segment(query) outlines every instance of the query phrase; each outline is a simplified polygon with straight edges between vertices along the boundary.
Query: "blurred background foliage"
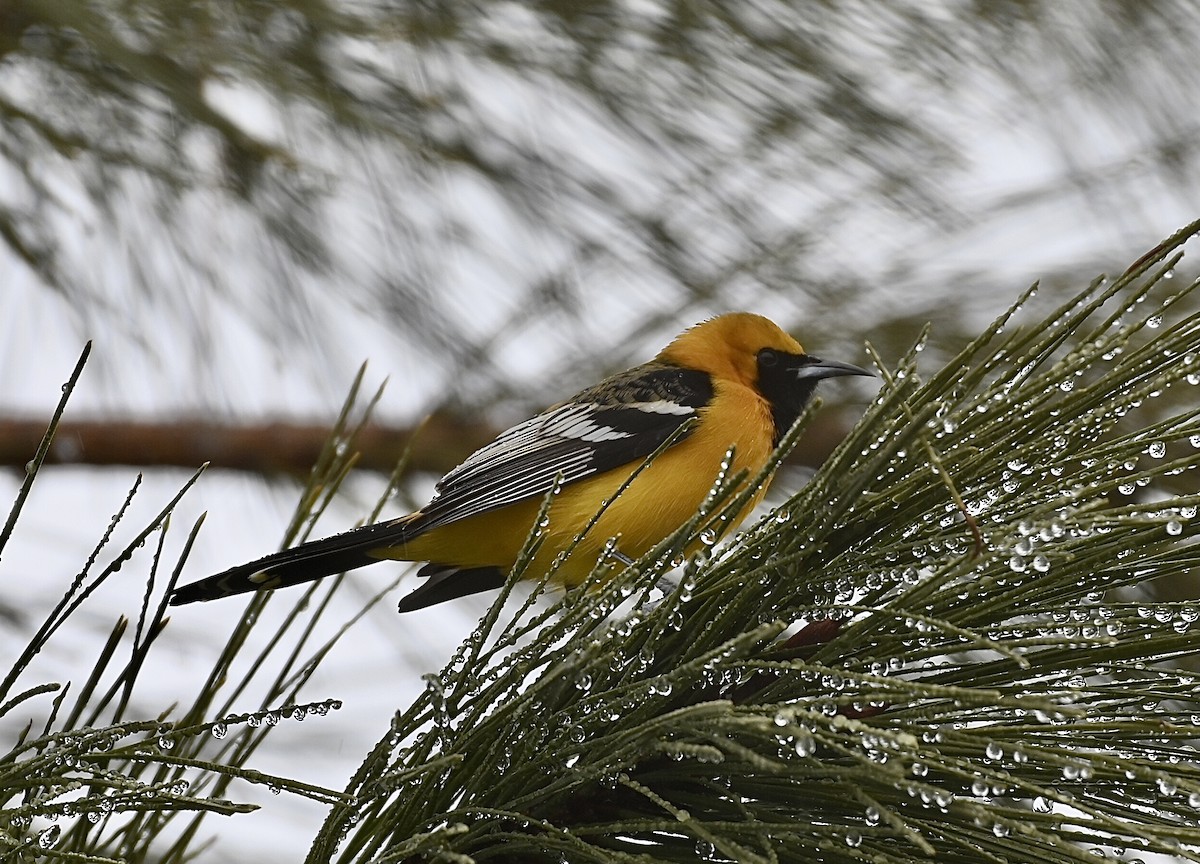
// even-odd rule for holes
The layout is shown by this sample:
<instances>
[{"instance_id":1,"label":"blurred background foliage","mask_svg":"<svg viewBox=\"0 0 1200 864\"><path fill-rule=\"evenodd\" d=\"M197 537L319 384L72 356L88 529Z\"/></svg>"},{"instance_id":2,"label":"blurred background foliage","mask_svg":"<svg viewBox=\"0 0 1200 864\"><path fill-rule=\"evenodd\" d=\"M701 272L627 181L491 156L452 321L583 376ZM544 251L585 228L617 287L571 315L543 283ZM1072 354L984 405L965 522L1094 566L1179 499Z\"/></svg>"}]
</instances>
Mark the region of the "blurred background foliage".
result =
<instances>
[{"instance_id":1,"label":"blurred background foliage","mask_svg":"<svg viewBox=\"0 0 1200 864\"><path fill-rule=\"evenodd\" d=\"M239 372L273 355L279 371L329 395L339 393L364 355L400 358L413 375L389 400L409 419L434 407L509 404L504 420L642 356L684 324L729 307L772 313L830 356L850 356L868 335L887 356L897 354L926 320L935 321L931 355L962 342L1032 279L1120 266L1200 210L1197 134L1200 9L1183 0L1079 2L578 2L511 3L140 0L6 0L0 7L0 273L42 312L35 325L73 324L63 356L74 356L80 333L108 332L145 358L163 360L143 403L176 411L214 405L237 416L286 410L268 395L240 391ZM18 369L33 312L9 317L9 369Z\"/></svg>"}]
</instances>

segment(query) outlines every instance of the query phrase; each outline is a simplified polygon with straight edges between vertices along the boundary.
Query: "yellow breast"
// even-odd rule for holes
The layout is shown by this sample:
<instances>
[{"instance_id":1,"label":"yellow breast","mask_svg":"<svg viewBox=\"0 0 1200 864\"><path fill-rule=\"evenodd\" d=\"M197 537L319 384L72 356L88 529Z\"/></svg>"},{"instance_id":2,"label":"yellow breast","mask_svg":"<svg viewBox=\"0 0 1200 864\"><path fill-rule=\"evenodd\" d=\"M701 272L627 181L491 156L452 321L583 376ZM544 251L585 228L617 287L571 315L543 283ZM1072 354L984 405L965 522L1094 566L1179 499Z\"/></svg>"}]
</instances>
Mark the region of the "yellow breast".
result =
<instances>
[{"instance_id":1,"label":"yellow breast","mask_svg":"<svg viewBox=\"0 0 1200 864\"><path fill-rule=\"evenodd\" d=\"M730 477L743 470L754 476L764 465L772 450L770 408L751 388L718 380L712 405L700 411L700 423L688 437L664 451L610 504L558 572L556 578L569 585L579 584L591 571L610 538L617 537L616 548L630 559L639 557L694 516L711 491L731 447L734 455L727 473ZM395 551L394 557L471 567L486 566L512 567L532 527L542 501L531 500L434 529ZM593 518L603 503L614 496L638 463L629 464L564 487L552 505L541 549L528 573L533 579L542 575L559 552L568 547ZM724 526L726 531L736 526L761 498L762 490Z\"/></svg>"}]
</instances>

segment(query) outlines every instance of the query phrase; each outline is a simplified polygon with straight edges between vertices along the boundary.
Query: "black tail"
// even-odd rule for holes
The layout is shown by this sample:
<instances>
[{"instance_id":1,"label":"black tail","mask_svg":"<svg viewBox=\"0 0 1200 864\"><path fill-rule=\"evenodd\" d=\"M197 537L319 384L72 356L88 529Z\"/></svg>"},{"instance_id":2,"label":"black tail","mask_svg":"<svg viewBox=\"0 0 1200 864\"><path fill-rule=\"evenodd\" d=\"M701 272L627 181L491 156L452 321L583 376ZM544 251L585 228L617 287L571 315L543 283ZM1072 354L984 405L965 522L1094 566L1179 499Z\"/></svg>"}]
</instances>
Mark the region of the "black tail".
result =
<instances>
[{"instance_id":1,"label":"black tail","mask_svg":"<svg viewBox=\"0 0 1200 864\"><path fill-rule=\"evenodd\" d=\"M399 601L398 611L402 613L416 610L468 595L503 587L506 580L506 571L499 567L486 567L464 568L433 563L424 566L418 571L418 575L428 580Z\"/></svg>"},{"instance_id":2,"label":"black tail","mask_svg":"<svg viewBox=\"0 0 1200 864\"><path fill-rule=\"evenodd\" d=\"M194 602L211 600L248 592L292 586L380 561L379 550L405 543L420 531L412 515L388 522L365 526L278 552L176 589L170 599L170 605L181 605Z\"/></svg>"}]
</instances>

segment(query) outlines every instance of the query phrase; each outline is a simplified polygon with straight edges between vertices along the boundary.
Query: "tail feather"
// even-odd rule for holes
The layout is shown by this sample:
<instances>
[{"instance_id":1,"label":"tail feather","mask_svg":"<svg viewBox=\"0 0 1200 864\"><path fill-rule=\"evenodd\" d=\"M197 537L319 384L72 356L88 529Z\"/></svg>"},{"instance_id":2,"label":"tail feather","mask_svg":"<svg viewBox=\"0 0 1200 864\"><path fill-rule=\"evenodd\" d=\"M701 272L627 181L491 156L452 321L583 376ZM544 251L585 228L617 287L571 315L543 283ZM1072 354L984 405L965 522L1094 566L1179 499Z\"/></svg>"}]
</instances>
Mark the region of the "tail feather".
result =
<instances>
[{"instance_id":1,"label":"tail feather","mask_svg":"<svg viewBox=\"0 0 1200 864\"><path fill-rule=\"evenodd\" d=\"M413 515L387 522L365 526L278 552L176 589L170 599L170 605L182 605L199 601L206 601L258 590L288 587L375 563L381 559L378 550L404 543L416 536L420 529Z\"/></svg>"},{"instance_id":2,"label":"tail feather","mask_svg":"<svg viewBox=\"0 0 1200 864\"><path fill-rule=\"evenodd\" d=\"M483 567L467 568L436 564L427 564L417 572L428 580L399 601L398 611L402 613L416 610L468 595L503 587L506 580L506 571L499 567Z\"/></svg>"}]
</instances>

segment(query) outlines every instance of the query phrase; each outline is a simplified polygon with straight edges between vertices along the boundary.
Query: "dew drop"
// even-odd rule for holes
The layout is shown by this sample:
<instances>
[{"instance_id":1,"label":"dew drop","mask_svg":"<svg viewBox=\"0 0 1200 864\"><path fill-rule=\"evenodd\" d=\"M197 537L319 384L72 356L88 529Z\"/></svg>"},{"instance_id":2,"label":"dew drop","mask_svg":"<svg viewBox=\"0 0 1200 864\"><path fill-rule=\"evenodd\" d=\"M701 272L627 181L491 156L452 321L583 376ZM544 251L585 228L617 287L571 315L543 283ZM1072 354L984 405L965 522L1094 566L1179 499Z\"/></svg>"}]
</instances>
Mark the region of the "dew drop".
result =
<instances>
[{"instance_id":1,"label":"dew drop","mask_svg":"<svg viewBox=\"0 0 1200 864\"><path fill-rule=\"evenodd\" d=\"M59 837L61 830L58 825L53 825L38 834L37 839L38 846L44 849L48 849L52 847Z\"/></svg>"}]
</instances>

